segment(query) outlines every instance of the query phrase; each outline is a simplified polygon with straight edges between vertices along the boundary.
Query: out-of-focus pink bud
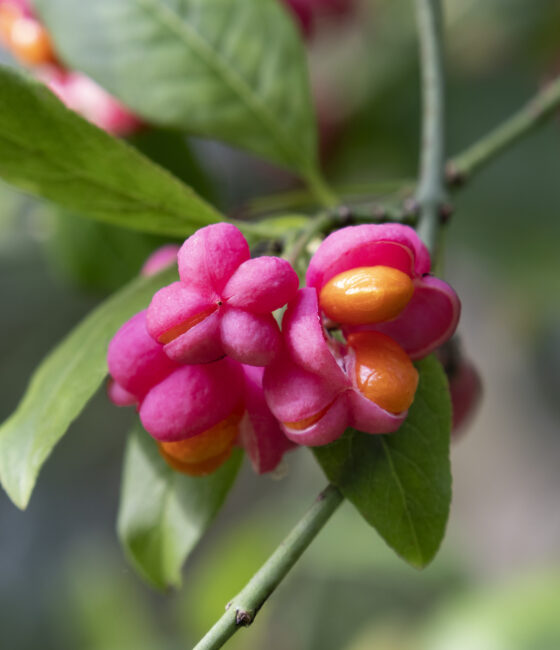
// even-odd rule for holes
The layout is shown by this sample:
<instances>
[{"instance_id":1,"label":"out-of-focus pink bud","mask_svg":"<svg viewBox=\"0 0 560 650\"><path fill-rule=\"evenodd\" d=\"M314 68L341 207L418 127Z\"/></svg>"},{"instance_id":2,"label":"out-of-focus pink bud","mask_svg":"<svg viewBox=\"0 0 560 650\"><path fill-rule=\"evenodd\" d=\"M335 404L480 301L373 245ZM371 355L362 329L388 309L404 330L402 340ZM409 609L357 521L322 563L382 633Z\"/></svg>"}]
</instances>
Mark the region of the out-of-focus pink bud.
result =
<instances>
[{"instance_id":1,"label":"out-of-focus pink bud","mask_svg":"<svg viewBox=\"0 0 560 650\"><path fill-rule=\"evenodd\" d=\"M52 68L41 72L40 77L68 108L75 111L100 128L116 136L126 136L139 130L143 123L121 103L91 79L79 73L64 71L56 68Z\"/></svg>"},{"instance_id":2,"label":"out-of-focus pink bud","mask_svg":"<svg viewBox=\"0 0 560 650\"><path fill-rule=\"evenodd\" d=\"M298 286L297 275L287 261L274 257L264 256L250 260L248 245L241 232L232 224L221 223L202 228L185 241L178 254L180 281L167 286L155 294L148 310L148 331L157 342L163 344L166 354L177 362L193 364L208 363L226 355L244 364L265 366L278 354L281 346L281 334L272 313L286 304L296 293Z\"/></svg>"},{"instance_id":3,"label":"out-of-focus pink bud","mask_svg":"<svg viewBox=\"0 0 560 650\"><path fill-rule=\"evenodd\" d=\"M172 266L177 263L177 254L180 248L177 244L167 244L154 251L145 261L140 272L142 276L149 276L154 275L165 268Z\"/></svg>"},{"instance_id":4,"label":"out-of-focus pink bud","mask_svg":"<svg viewBox=\"0 0 560 650\"><path fill-rule=\"evenodd\" d=\"M285 5L291 10L297 19L305 36L310 37L313 31L314 19L323 16L335 16L339 18L352 12L354 4L354 0L283 0Z\"/></svg>"},{"instance_id":5,"label":"out-of-focus pink bud","mask_svg":"<svg viewBox=\"0 0 560 650\"><path fill-rule=\"evenodd\" d=\"M449 386L453 410L452 433L454 435L462 432L469 423L474 415L482 397L482 382L479 374L474 365L467 361L464 361L457 371L455 375L449 378Z\"/></svg>"},{"instance_id":6,"label":"out-of-focus pink bud","mask_svg":"<svg viewBox=\"0 0 560 650\"><path fill-rule=\"evenodd\" d=\"M0 0L0 7L6 6L10 6L18 9L20 13L26 16L30 17L34 17L35 15L30 3L29 0Z\"/></svg>"},{"instance_id":7,"label":"out-of-focus pink bud","mask_svg":"<svg viewBox=\"0 0 560 650\"><path fill-rule=\"evenodd\" d=\"M452 437L456 437L465 431L474 416L482 398L483 388L480 374L472 362L463 355L459 341L455 337L438 349L436 353L444 368L448 379L452 408Z\"/></svg>"}]
</instances>

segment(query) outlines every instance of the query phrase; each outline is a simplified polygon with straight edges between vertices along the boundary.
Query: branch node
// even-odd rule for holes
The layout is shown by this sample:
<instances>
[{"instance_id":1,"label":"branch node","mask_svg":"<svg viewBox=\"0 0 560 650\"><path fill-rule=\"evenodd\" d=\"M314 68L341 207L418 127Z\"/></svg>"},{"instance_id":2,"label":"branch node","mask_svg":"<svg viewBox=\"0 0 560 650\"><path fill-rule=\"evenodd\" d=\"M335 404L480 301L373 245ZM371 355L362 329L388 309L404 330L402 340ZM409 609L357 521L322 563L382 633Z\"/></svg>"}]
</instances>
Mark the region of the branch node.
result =
<instances>
[{"instance_id":1,"label":"branch node","mask_svg":"<svg viewBox=\"0 0 560 650\"><path fill-rule=\"evenodd\" d=\"M445 179L448 186L457 188L462 186L466 183L467 179L467 174L463 171L462 171L451 161L446 165L445 172Z\"/></svg>"},{"instance_id":2,"label":"branch node","mask_svg":"<svg viewBox=\"0 0 560 650\"><path fill-rule=\"evenodd\" d=\"M246 610L236 609L236 626L247 626L251 625L254 619L254 612Z\"/></svg>"},{"instance_id":3,"label":"branch node","mask_svg":"<svg viewBox=\"0 0 560 650\"><path fill-rule=\"evenodd\" d=\"M449 222L450 218L454 211L454 206L449 203L444 203L440 205L439 213L440 211L440 223L443 225Z\"/></svg>"},{"instance_id":4,"label":"branch node","mask_svg":"<svg viewBox=\"0 0 560 650\"><path fill-rule=\"evenodd\" d=\"M405 216L410 217L417 217L419 213L420 209L420 205L416 198L410 197L404 201L403 206L403 211Z\"/></svg>"}]
</instances>

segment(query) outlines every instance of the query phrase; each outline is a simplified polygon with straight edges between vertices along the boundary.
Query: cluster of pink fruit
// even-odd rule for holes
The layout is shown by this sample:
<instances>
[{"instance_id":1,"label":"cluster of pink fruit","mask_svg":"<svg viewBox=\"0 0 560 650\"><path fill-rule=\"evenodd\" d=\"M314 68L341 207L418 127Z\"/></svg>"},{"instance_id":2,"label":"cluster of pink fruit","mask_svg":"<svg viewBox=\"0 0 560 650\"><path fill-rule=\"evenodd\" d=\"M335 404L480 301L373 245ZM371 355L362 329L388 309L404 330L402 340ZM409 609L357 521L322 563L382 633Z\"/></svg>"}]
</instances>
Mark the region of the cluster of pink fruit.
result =
<instances>
[{"instance_id":1,"label":"cluster of pink fruit","mask_svg":"<svg viewBox=\"0 0 560 650\"><path fill-rule=\"evenodd\" d=\"M372 434L393 432L401 425L414 398L419 377L412 361L429 354L452 336L458 322L460 303L450 285L430 275L430 255L413 229L403 225L364 225L339 229L324 240L310 260L304 288L299 289L298 277L287 260L266 256L251 259L247 242L235 226L224 223L205 227L186 240L177 253L179 280L155 293L149 308L130 319L117 333L109 346L110 398L118 405L136 405L144 428L157 440L161 453L174 468L196 476L212 472L228 458L235 443L245 447L258 473L274 470L286 450L295 445L324 445L338 438L348 426ZM150 261L144 272L151 273L177 252L167 248ZM285 307L281 328L272 313Z\"/></svg>"},{"instance_id":2,"label":"cluster of pink fruit","mask_svg":"<svg viewBox=\"0 0 560 650\"><path fill-rule=\"evenodd\" d=\"M141 125L140 120L113 97L91 79L82 74L66 69L57 58L52 42L47 31L34 14L28 0L0 0L0 43L8 50L23 64L32 68L37 77L43 81L67 106L104 130L118 136L125 136L137 130Z\"/></svg>"}]
</instances>

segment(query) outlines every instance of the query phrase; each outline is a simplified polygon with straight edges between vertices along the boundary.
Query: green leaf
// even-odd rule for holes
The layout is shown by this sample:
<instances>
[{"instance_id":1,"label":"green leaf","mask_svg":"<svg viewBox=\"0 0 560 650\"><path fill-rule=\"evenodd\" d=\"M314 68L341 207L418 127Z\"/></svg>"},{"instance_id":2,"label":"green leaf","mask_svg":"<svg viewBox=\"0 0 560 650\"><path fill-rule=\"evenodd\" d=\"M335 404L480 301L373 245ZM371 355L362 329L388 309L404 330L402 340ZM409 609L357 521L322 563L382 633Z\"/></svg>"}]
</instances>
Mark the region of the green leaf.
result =
<instances>
[{"instance_id":1,"label":"green leaf","mask_svg":"<svg viewBox=\"0 0 560 650\"><path fill-rule=\"evenodd\" d=\"M396 433L385 435L370 435L350 429L334 443L313 450L330 481L337 485L347 499L351 501L369 524L376 528L387 544L413 566L424 567L431 561L439 547L445 531L451 497L451 479L449 457L449 438L451 422L451 409L446 376L438 361L431 356L417 363L420 376L419 386L407 419Z\"/></svg>"},{"instance_id":2,"label":"green leaf","mask_svg":"<svg viewBox=\"0 0 560 650\"><path fill-rule=\"evenodd\" d=\"M261 155L275 162L307 173L316 167L316 133L304 49L294 24L278 0L106 0L79 3L74 0L34 0L38 10L53 36L58 52L69 65L88 74L140 115L154 124L182 128L191 133L222 140Z\"/></svg>"},{"instance_id":3,"label":"green leaf","mask_svg":"<svg viewBox=\"0 0 560 650\"><path fill-rule=\"evenodd\" d=\"M157 587L179 586L181 579L181 568L186 558L199 540L220 508L235 479L242 460L242 452L236 449L229 460L213 474L205 477L189 477L171 469L159 454L156 443L138 423L130 434L125 457L123 478L117 528L120 540L131 562L142 576Z\"/></svg>"},{"instance_id":4,"label":"green leaf","mask_svg":"<svg viewBox=\"0 0 560 650\"><path fill-rule=\"evenodd\" d=\"M120 326L133 315L147 306L155 291L176 279L176 269L169 269L153 277L136 279L94 310L48 355L35 372L24 396L14 413L0 428L0 481L11 499L19 508L24 509L27 505L41 468L54 447L99 387L107 373L106 356L109 341Z\"/></svg>"},{"instance_id":5,"label":"green leaf","mask_svg":"<svg viewBox=\"0 0 560 650\"><path fill-rule=\"evenodd\" d=\"M186 236L199 227L221 220L222 216L191 189L126 143L107 134L65 107L44 85L0 65L0 176L24 191L50 200L90 218L138 230L174 236Z\"/></svg>"}]
</instances>

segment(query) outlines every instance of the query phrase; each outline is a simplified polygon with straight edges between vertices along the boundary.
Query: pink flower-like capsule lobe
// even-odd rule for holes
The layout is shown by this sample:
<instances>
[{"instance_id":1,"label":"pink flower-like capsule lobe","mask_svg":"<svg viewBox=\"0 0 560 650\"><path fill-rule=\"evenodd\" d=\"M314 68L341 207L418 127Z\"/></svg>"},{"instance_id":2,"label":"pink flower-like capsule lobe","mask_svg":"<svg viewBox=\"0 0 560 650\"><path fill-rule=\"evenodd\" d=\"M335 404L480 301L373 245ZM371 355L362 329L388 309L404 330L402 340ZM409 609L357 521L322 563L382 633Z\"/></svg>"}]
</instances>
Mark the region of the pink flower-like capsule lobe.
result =
<instances>
[{"instance_id":1,"label":"pink flower-like capsule lobe","mask_svg":"<svg viewBox=\"0 0 560 650\"><path fill-rule=\"evenodd\" d=\"M286 436L296 443L313 446L326 444L337 439L349 425L368 433L387 433L396 430L405 418L416 389L417 374L407 355L396 342L384 335L374 332L359 333L350 338L348 347L326 337L321 321L316 290L307 288L299 291L296 297L289 305L283 320L285 347L282 355L265 369L263 383L267 402L272 412L279 421Z\"/></svg>"},{"instance_id":2,"label":"pink flower-like capsule lobe","mask_svg":"<svg viewBox=\"0 0 560 650\"><path fill-rule=\"evenodd\" d=\"M127 136L139 130L142 125L140 119L100 86L91 79L82 74L75 72L69 72L53 68L44 70L39 75L41 79L50 89L69 109L73 110L95 125L113 135L118 136Z\"/></svg>"},{"instance_id":3,"label":"pink flower-like capsule lobe","mask_svg":"<svg viewBox=\"0 0 560 650\"><path fill-rule=\"evenodd\" d=\"M140 274L144 276L151 276L156 274L160 271L177 263L177 255L180 247L175 244L167 244L156 249L145 261L141 269Z\"/></svg>"},{"instance_id":4,"label":"pink flower-like capsule lobe","mask_svg":"<svg viewBox=\"0 0 560 650\"><path fill-rule=\"evenodd\" d=\"M251 259L247 243L241 232L231 224L221 223L202 228L186 240L178 253L179 281L165 287L154 295L147 316L148 329L152 337L164 346L165 353L177 362L192 364L208 363L226 355L244 364L266 366L278 353L281 346L281 334L272 313L286 304L297 293L298 277L287 260L267 256Z\"/></svg>"},{"instance_id":5,"label":"pink flower-like capsule lobe","mask_svg":"<svg viewBox=\"0 0 560 650\"><path fill-rule=\"evenodd\" d=\"M263 368L243 365L244 389L243 401L230 415L213 427L195 436L174 442L159 442L160 453L174 469L195 476L202 476L213 472L228 459L235 443L244 448L250 459L255 472L261 474L273 471L281 461L285 452L296 446L285 437L277 421L270 411L264 398L262 383Z\"/></svg>"},{"instance_id":6,"label":"pink flower-like capsule lobe","mask_svg":"<svg viewBox=\"0 0 560 650\"><path fill-rule=\"evenodd\" d=\"M163 351L162 346L157 344L149 335L146 328L146 310L143 310L124 323L114 336L109 345L107 358L108 368L113 381L110 390L110 398L117 403L125 399L125 393L134 396L136 402L141 402L150 389L168 376L180 366L167 357Z\"/></svg>"},{"instance_id":7,"label":"pink flower-like capsule lobe","mask_svg":"<svg viewBox=\"0 0 560 650\"><path fill-rule=\"evenodd\" d=\"M158 441L171 442L195 436L213 427L232 414L242 401L243 393L243 374L239 365L227 359L203 366L183 366L169 359L161 346L150 337L146 328L144 311L136 315L121 327L110 343L107 360L112 381L109 386L109 396L118 405L129 405L135 397L143 427Z\"/></svg>"},{"instance_id":8,"label":"pink flower-like capsule lobe","mask_svg":"<svg viewBox=\"0 0 560 650\"><path fill-rule=\"evenodd\" d=\"M261 474L273 471L281 461L285 452L295 445L285 437L265 401L262 386L263 368L237 365L242 371L243 396L242 400L230 415L209 429L195 436L173 442L159 442L159 448L161 454L174 469L194 476L212 473L228 459L235 443L244 448L250 459L255 472Z\"/></svg>"},{"instance_id":9,"label":"pink flower-like capsule lobe","mask_svg":"<svg viewBox=\"0 0 560 650\"><path fill-rule=\"evenodd\" d=\"M306 276L307 285L318 290L321 310L327 317L340 325L346 334L357 331L376 331L387 335L396 341L412 359L419 359L434 350L451 336L456 328L460 313L460 302L452 288L443 281L428 275L430 268L430 259L428 251L412 228L400 224L386 225L363 225L344 228L333 233L324 240L312 258Z\"/></svg>"},{"instance_id":10,"label":"pink flower-like capsule lobe","mask_svg":"<svg viewBox=\"0 0 560 650\"><path fill-rule=\"evenodd\" d=\"M46 29L34 16L27 2L20 0L6 0L0 3L0 42L22 63L32 66L55 63L55 57L51 41Z\"/></svg>"}]
</instances>

